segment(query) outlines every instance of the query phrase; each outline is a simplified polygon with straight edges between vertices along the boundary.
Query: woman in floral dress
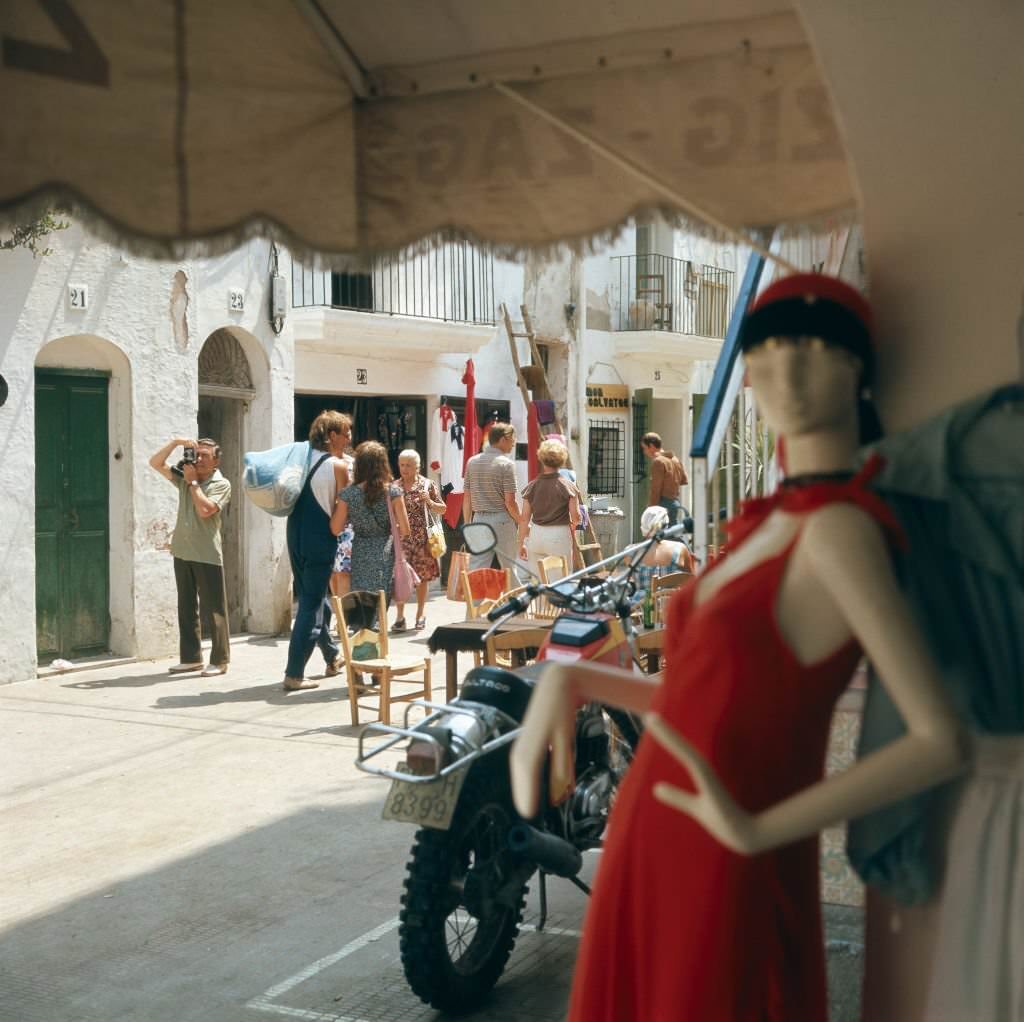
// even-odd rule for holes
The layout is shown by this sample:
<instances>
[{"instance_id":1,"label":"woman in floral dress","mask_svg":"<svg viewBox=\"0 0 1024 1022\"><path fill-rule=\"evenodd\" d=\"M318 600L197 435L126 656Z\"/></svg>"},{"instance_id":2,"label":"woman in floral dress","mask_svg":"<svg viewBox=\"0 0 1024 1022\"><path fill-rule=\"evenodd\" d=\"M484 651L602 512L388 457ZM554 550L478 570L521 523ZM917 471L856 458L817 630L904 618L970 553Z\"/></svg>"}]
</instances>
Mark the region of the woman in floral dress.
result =
<instances>
[{"instance_id":1,"label":"woman in floral dress","mask_svg":"<svg viewBox=\"0 0 1024 1022\"><path fill-rule=\"evenodd\" d=\"M335 535L341 534L347 524L351 523L353 534L351 566L351 589L375 592L382 590L390 597L394 570L394 558L388 502L391 503L400 534L404 536L409 533L409 524L400 487L392 482L385 448L377 442L367 441L358 446L355 453L354 482L339 493L331 520L331 528Z\"/></svg>"},{"instance_id":2,"label":"woman in floral dress","mask_svg":"<svg viewBox=\"0 0 1024 1022\"><path fill-rule=\"evenodd\" d=\"M402 539L406 559L421 579L416 588L417 609L415 628L422 629L425 625L425 602L429 581L439 577L440 571L436 560L431 554L429 546L427 510L440 514L445 511L445 504L441 501L434 483L419 475L420 457L416 450L408 449L401 452L398 460L400 475L399 481L410 526L409 534ZM397 616L393 631L405 630L404 605L396 600Z\"/></svg>"}]
</instances>

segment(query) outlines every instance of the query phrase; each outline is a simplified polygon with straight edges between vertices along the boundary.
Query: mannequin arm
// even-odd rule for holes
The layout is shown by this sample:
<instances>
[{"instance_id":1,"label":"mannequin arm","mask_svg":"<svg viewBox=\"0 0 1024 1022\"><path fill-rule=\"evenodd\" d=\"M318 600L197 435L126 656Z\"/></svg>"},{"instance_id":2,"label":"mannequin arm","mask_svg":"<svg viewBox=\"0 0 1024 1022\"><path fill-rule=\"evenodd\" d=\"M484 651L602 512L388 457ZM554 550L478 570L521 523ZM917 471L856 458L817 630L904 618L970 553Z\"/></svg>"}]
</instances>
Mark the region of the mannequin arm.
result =
<instances>
[{"instance_id":1,"label":"mannequin arm","mask_svg":"<svg viewBox=\"0 0 1024 1022\"><path fill-rule=\"evenodd\" d=\"M958 774L966 761L966 747L955 716L942 694L937 671L891 571L888 553L880 529L866 513L851 504L835 504L822 509L809 518L795 556L803 556L875 666L906 725L907 734L861 760L841 774L819 782L754 816L735 804L710 767L688 743L655 717L648 724L653 737L689 770L697 788L696 795L662 782L654 786L654 797L690 815L734 851L749 854L778 847L816 833L828 825L860 815L944 781Z\"/></svg>"},{"instance_id":2,"label":"mannequin arm","mask_svg":"<svg viewBox=\"0 0 1024 1022\"><path fill-rule=\"evenodd\" d=\"M573 782L573 730L577 708L588 701L598 701L642 714L648 707L661 679L589 662L581 664L552 664L546 668L530 699L522 730L513 746L510 763L513 798L519 812L525 819L534 816L538 810L538 788L544 761L550 747L552 753L550 788L556 795Z\"/></svg>"}]
</instances>

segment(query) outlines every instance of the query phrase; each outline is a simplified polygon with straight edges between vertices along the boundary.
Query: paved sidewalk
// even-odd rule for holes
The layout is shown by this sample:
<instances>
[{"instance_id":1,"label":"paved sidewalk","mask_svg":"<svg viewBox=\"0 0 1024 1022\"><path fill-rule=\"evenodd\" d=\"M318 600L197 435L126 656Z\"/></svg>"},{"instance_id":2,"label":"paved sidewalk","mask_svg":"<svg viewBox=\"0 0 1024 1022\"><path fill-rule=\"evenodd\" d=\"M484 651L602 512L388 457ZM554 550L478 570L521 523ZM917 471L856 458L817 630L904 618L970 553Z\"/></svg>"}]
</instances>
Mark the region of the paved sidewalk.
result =
<instances>
[{"instance_id":1,"label":"paved sidewalk","mask_svg":"<svg viewBox=\"0 0 1024 1022\"><path fill-rule=\"evenodd\" d=\"M232 665L225 676L168 675L173 658L56 675L0 688L0 845L4 870L0 917L0 1019L21 1022L97 1019L253 1019L244 1004L271 984L395 915L412 829L379 821L384 785L354 769L357 728L352 727L343 676L323 680L320 689L288 693L281 691L287 637L244 637L232 643ZM425 653L430 627L464 617L464 606L437 596L428 604L428 630L395 637L395 651ZM434 657L435 698L444 698L443 656ZM323 659L315 651L306 676L317 677Z\"/></svg>"},{"instance_id":2,"label":"paved sidewalk","mask_svg":"<svg viewBox=\"0 0 1024 1022\"><path fill-rule=\"evenodd\" d=\"M351 726L343 678L325 679L320 690L281 692L287 638L245 636L232 644L232 666L225 677L168 676L171 659L76 672L0 687L0 852L4 866L0 917L0 1022L250 1022L270 1018L367 1022L417 1022L439 1018L407 991L398 958L397 913L412 828L380 821L385 785L354 769L357 729ZM554 1022L563 1016L585 899L569 884L551 882L551 928L542 934L526 928L494 996L477 1022L511 1022L522 1017ZM832 1022L856 1022L858 915L849 911L829 914L830 935L850 938L832 950L840 998ZM436 596L427 607L430 626L462 618L465 607ZM425 651L429 630L394 638L397 652ZM434 656L434 697L443 698L443 655ZM536 919L536 893L530 893L526 923ZM308 676L321 669L315 652Z\"/></svg>"}]
</instances>

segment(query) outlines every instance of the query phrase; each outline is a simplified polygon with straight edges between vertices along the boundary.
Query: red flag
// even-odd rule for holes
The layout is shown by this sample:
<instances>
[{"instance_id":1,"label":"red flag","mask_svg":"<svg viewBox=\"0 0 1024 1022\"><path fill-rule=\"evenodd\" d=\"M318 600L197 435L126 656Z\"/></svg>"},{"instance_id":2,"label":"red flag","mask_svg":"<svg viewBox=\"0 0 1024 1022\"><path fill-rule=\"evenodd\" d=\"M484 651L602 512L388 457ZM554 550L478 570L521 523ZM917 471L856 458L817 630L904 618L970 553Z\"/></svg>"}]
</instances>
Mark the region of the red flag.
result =
<instances>
[{"instance_id":1,"label":"red flag","mask_svg":"<svg viewBox=\"0 0 1024 1022\"><path fill-rule=\"evenodd\" d=\"M466 387L466 409L464 419L465 436L463 458L463 474L470 458L480 452L481 444L481 432L477 422L475 404L475 371L472 359L467 359L466 369L461 381Z\"/></svg>"},{"instance_id":2,"label":"red flag","mask_svg":"<svg viewBox=\"0 0 1024 1022\"><path fill-rule=\"evenodd\" d=\"M528 407L528 450L527 473L528 480L532 481L540 472L537 452L540 444L544 438L541 434L537 411L536 403L531 401Z\"/></svg>"},{"instance_id":3,"label":"red flag","mask_svg":"<svg viewBox=\"0 0 1024 1022\"><path fill-rule=\"evenodd\" d=\"M466 362L466 369L461 382L466 385L466 410L464 415L463 474L470 458L479 452L481 441L480 429L477 423L475 404L475 372L472 358ZM461 518L464 495L460 493L450 493L446 500L447 509L444 518L453 529L458 528Z\"/></svg>"}]
</instances>

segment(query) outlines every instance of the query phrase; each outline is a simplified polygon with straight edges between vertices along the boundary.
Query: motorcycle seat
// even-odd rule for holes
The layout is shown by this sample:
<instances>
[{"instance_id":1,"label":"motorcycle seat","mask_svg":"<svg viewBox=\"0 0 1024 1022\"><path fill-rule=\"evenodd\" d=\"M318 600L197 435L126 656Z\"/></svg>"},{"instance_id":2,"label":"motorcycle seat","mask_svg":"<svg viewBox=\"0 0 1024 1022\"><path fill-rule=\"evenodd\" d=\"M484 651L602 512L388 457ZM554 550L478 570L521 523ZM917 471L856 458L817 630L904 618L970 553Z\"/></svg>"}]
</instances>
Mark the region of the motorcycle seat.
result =
<instances>
[{"instance_id":1,"label":"motorcycle seat","mask_svg":"<svg viewBox=\"0 0 1024 1022\"><path fill-rule=\"evenodd\" d=\"M498 666L482 666L472 668L465 676L457 702L465 700L493 706L518 721L522 721L538 673L531 666L520 671L514 672Z\"/></svg>"}]
</instances>

